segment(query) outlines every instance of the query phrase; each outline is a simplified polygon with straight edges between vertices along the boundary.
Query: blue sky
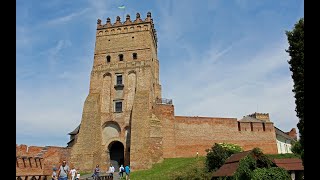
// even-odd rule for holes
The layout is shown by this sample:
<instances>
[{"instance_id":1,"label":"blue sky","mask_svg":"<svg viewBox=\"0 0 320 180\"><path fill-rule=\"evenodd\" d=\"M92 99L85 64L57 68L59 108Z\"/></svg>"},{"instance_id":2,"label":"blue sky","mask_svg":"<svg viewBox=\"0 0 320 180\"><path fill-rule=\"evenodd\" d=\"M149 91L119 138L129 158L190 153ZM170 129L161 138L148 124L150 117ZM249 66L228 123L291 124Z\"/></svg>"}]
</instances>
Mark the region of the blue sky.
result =
<instances>
[{"instance_id":1,"label":"blue sky","mask_svg":"<svg viewBox=\"0 0 320 180\"><path fill-rule=\"evenodd\" d=\"M176 1L170 0L76 0L52 0L48 1L36 0L31 1L17 0L16 33L16 125L16 144L22 144L42 146L49 145L66 146L69 139L68 133L72 131L81 121L82 111L85 98L88 94L90 73L92 67L95 40L96 22L99 17L104 24L108 16L114 22L117 15L122 17L129 13L133 20L136 13L140 13L143 19L149 10L152 14L158 37L158 56L160 64L160 77L163 97L173 99L176 115L222 117L232 117L239 118L254 112L270 113L270 117L276 126L284 131L288 131L296 125L298 121L295 111L294 94L292 93L293 83L287 61L290 57L285 51L288 47L285 31L291 30L298 19L304 16L304 2L300 0L201 0ZM122 4L126 6L125 10L117 9Z\"/></svg>"}]
</instances>

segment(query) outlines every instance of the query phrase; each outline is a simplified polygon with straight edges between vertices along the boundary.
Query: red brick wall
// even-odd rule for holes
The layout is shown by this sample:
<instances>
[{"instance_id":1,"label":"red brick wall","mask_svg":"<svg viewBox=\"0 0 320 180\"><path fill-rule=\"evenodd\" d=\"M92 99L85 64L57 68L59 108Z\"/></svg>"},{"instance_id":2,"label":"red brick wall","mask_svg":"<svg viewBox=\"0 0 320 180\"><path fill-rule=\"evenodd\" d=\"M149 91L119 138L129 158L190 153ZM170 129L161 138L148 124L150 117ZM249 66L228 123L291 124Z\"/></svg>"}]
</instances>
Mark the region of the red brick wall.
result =
<instances>
[{"instance_id":1,"label":"red brick wall","mask_svg":"<svg viewBox=\"0 0 320 180\"><path fill-rule=\"evenodd\" d=\"M23 158L19 157L20 158L16 158L16 173L17 177L19 174L20 176L25 175L43 175L43 166L39 165L43 163L43 159L36 158L30 157ZM31 167L30 165L31 162Z\"/></svg>"},{"instance_id":2,"label":"red brick wall","mask_svg":"<svg viewBox=\"0 0 320 180\"><path fill-rule=\"evenodd\" d=\"M285 134L287 134L292 138L296 140L297 140L297 135L296 130L297 129L293 128L288 132Z\"/></svg>"},{"instance_id":3,"label":"red brick wall","mask_svg":"<svg viewBox=\"0 0 320 180\"><path fill-rule=\"evenodd\" d=\"M191 157L196 156L197 150L201 156L207 155L205 150L210 148L216 143L233 143L242 146L244 150L249 150L255 147L258 147L262 149L264 153L277 153L277 148L276 143L275 132L273 127L273 123L266 123L264 132L262 123L258 123L254 122L252 124L249 122L241 122L240 127L241 131L238 130L238 122L236 118L221 118L201 117L197 117L175 116L175 141L176 145L175 149L176 157Z\"/></svg>"},{"instance_id":4,"label":"red brick wall","mask_svg":"<svg viewBox=\"0 0 320 180\"><path fill-rule=\"evenodd\" d=\"M55 147L54 146L50 147L46 147L48 148L46 152L45 152L43 156L44 160L44 173L47 174L51 174L52 172L53 167L59 167L62 161L65 160L66 160L70 168L73 166L70 161L70 148L59 147Z\"/></svg>"},{"instance_id":5,"label":"red brick wall","mask_svg":"<svg viewBox=\"0 0 320 180\"><path fill-rule=\"evenodd\" d=\"M73 164L70 164L70 148L50 146L44 147L34 146L20 145L16 145L16 176L29 175L49 175L52 173L52 169L55 165L57 167L60 165L61 161L65 159L68 163L71 168ZM40 153L40 152L42 153L41 158L36 157L34 157Z\"/></svg>"},{"instance_id":6,"label":"red brick wall","mask_svg":"<svg viewBox=\"0 0 320 180\"><path fill-rule=\"evenodd\" d=\"M175 144L176 144L175 133L175 125L174 110L174 106L172 105L156 104L154 107L154 112L157 117L161 120L162 130L163 140L162 138L163 157L166 158L172 158L176 157Z\"/></svg>"}]
</instances>

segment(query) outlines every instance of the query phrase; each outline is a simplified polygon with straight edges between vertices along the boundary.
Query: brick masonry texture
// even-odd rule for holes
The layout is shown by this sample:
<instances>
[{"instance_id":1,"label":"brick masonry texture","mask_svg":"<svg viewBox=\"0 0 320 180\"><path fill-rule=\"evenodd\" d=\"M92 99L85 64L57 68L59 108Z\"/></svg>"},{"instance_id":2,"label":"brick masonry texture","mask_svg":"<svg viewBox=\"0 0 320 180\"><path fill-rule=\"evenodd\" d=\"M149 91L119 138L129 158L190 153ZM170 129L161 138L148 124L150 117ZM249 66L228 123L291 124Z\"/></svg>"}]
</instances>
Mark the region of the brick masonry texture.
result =
<instances>
[{"instance_id":1,"label":"brick masonry texture","mask_svg":"<svg viewBox=\"0 0 320 180\"><path fill-rule=\"evenodd\" d=\"M59 166L63 160L67 160L67 161L70 166L74 166L70 162L70 148L63 147L49 146L42 147L36 146L29 146L25 145L21 144L23 145L16 145L16 175L51 175L53 167L59 167Z\"/></svg>"},{"instance_id":2,"label":"brick masonry texture","mask_svg":"<svg viewBox=\"0 0 320 180\"><path fill-rule=\"evenodd\" d=\"M121 163L130 165L133 171L139 169L149 169L154 163L161 162L164 158L185 157L195 157L197 152L201 155L206 155L206 151L216 143L235 143L248 150L258 146L265 153L277 154L276 138L273 124L269 118L269 114L254 114L254 118L261 119L261 122L240 122L236 118L175 116L173 103L158 102L161 98L161 87L159 79L159 61L157 57L157 36L150 13L146 14L148 18L142 19L137 12L135 20L131 20L129 15L123 23L119 16L113 24L109 18L104 26L99 19L97 22L96 41L94 53L92 70L90 76L90 86L89 93L84 103L80 128L72 147L45 147L29 147L28 152L25 145L16 146L17 162L17 173L25 173L20 156L24 155L30 157L32 162L36 155L42 151L41 159L43 167L39 169L33 165L29 169L30 173L51 173L52 166L58 166L62 159L67 159L70 166L74 166L82 171L91 171L98 163L102 170L106 171L112 161L111 150L118 141L123 145L123 159ZM122 111L116 112L115 102L122 102ZM121 74L122 82L117 86L117 78ZM120 53L124 59L120 61ZM133 53L138 55L134 58Z\"/></svg>"}]
</instances>

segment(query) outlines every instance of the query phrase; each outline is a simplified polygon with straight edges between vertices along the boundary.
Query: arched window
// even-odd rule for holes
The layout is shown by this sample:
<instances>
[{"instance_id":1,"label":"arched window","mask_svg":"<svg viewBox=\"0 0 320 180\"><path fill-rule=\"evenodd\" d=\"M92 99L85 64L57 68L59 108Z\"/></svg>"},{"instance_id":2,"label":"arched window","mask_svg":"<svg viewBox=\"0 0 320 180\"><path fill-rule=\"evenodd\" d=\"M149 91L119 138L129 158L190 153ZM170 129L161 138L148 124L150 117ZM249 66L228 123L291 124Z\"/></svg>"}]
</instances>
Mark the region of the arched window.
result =
<instances>
[{"instance_id":1,"label":"arched window","mask_svg":"<svg viewBox=\"0 0 320 180\"><path fill-rule=\"evenodd\" d=\"M111 60L111 56L109 55L105 58L107 59L107 63L109 63Z\"/></svg>"}]
</instances>

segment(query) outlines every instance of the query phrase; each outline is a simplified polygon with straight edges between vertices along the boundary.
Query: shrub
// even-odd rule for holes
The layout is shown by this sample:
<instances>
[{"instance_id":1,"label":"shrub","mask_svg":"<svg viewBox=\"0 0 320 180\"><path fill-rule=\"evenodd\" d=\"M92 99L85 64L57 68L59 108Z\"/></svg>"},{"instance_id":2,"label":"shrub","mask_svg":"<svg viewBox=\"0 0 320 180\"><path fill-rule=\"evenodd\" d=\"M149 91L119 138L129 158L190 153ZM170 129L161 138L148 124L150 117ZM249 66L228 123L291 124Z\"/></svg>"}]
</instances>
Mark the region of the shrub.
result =
<instances>
[{"instance_id":1,"label":"shrub","mask_svg":"<svg viewBox=\"0 0 320 180\"><path fill-rule=\"evenodd\" d=\"M288 174L286 170L278 167L272 167L270 168L259 168L255 169L252 173L252 180L291 180L291 178L289 174Z\"/></svg>"},{"instance_id":2,"label":"shrub","mask_svg":"<svg viewBox=\"0 0 320 180\"><path fill-rule=\"evenodd\" d=\"M275 164L264 154L262 152L259 148L254 148L251 153L252 154L249 154L245 157L239 161L239 165L237 170L234 175L234 178L242 180L243 179L251 179L253 175L252 173L255 169L262 168L270 168L275 166Z\"/></svg>"},{"instance_id":3,"label":"shrub","mask_svg":"<svg viewBox=\"0 0 320 180\"><path fill-rule=\"evenodd\" d=\"M252 151L253 155L256 160L257 166L257 168L267 168L274 167L275 165L266 155L262 153L262 151L258 148L254 148Z\"/></svg>"},{"instance_id":4,"label":"shrub","mask_svg":"<svg viewBox=\"0 0 320 180\"><path fill-rule=\"evenodd\" d=\"M214 171L221 167L224 163L226 159L232 155L232 154L237 153L242 151L242 149L240 146L232 144L222 143L219 144L215 143L214 146L211 147L211 149L207 149L206 163L206 167L209 172Z\"/></svg>"},{"instance_id":5,"label":"shrub","mask_svg":"<svg viewBox=\"0 0 320 180\"><path fill-rule=\"evenodd\" d=\"M242 180L251 179L252 173L253 170L256 169L257 165L257 163L255 159L250 155L248 155L239 161L239 165L238 168L235 173L233 177L235 178L233 179L238 179Z\"/></svg>"},{"instance_id":6,"label":"shrub","mask_svg":"<svg viewBox=\"0 0 320 180\"><path fill-rule=\"evenodd\" d=\"M238 153L243 151L242 147L238 146L240 145L233 144L223 143L219 143L219 145L220 145L232 154Z\"/></svg>"}]
</instances>

